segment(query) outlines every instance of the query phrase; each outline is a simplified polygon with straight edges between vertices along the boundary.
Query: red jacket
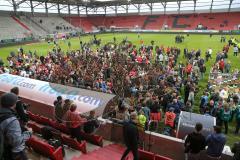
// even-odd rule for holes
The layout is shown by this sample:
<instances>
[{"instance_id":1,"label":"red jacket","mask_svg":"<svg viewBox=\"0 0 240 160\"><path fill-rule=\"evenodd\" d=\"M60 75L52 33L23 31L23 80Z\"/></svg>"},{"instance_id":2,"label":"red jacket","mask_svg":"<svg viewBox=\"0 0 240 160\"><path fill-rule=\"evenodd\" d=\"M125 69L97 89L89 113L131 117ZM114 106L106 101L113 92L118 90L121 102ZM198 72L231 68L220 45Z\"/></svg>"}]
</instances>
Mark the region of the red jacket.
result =
<instances>
[{"instance_id":1,"label":"red jacket","mask_svg":"<svg viewBox=\"0 0 240 160\"><path fill-rule=\"evenodd\" d=\"M165 125L170 125L168 126L174 127L174 123L176 116L177 115L173 112L166 112L165 115Z\"/></svg>"},{"instance_id":2,"label":"red jacket","mask_svg":"<svg viewBox=\"0 0 240 160\"><path fill-rule=\"evenodd\" d=\"M188 64L185 69L185 72L189 74L191 73L192 69L192 65L190 64Z\"/></svg>"},{"instance_id":3,"label":"red jacket","mask_svg":"<svg viewBox=\"0 0 240 160\"><path fill-rule=\"evenodd\" d=\"M79 114L79 112L78 114L75 110L75 112L71 112L69 109L66 113L66 117L67 125L69 128L76 128L82 125L86 122L86 119L85 118L81 118Z\"/></svg>"},{"instance_id":4,"label":"red jacket","mask_svg":"<svg viewBox=\"0 0 240 160\"><path fill-rule=\"evenodd\" d=\"M219 67L220 69L224 69L224 61L222 59L219 63Z\"/></svg>"}]
</instances>

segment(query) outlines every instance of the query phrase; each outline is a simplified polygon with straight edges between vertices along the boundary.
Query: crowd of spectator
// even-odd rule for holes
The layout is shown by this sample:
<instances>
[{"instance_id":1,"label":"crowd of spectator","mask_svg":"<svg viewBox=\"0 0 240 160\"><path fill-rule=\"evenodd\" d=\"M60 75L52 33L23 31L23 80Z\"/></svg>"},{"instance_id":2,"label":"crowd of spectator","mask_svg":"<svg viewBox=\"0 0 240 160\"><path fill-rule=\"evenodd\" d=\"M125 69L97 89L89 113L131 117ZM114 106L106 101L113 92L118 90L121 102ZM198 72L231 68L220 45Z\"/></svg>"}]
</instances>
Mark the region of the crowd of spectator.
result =
<instances>
[{"instance_id":1,"label":"crowd of spectator","mask_svg":"<svg viewBox=\"0 0 240 160\"><path fill-rule=\"evenodd\" d=\"M7 58L8 64L4 65L0 63L0 73L8 73L25 77L71 86L85 88L106 93L119 95L120 100L107 109L109 111L103 116L114 118L125 121L129 120L131 113L136 113L137 124L139 129L144 130L148 128L148 125L152 120L160 122L164 116L165 127L162 133L168 135L174 135L174 131L178 122L179 115L181 111L193 112L193 107L195 103L195 97L199 90L198 86L199 80L203 79L206 71L206 61L213 56L211 47L206 51L206 59L200 57L202 53L200 49L188 51L188 48L184 48L183 53L185 64L182 62L176 63L181 55L181 50L176 47L156 46L152 43L151 45L145 45L143 42L139 48L125 40L119 45L106 45L93 51L91 45L87 44L81 45L81 50L72 50L64 53L57 44L46 56L40 56L35 52L27 52L20 48L17 53L12 52ZM239 91L229 92L228 86L221 87L217 90L213 90L211 83L208 89L204 91L200 101L199 112L204 115L216 117L218 126L214 128L216 133L208 136L203 146L208 145L207 155L214 157L219 157L219 154L215 152L216 147L213 141L216 137L222 138L223 147L226 141L221 134L221 127L224 123L225 134L228 134L228 123L236 117L236 135L239 131L240 125L240 116ZM91 133L99 125L94 121L90 121L95 118L92 111L89 117L81 117L76 111L77 106L68 99L64 100L59 96L54 103L55 109L55 118L61 123L66 123L71 132L72 137L80 141L79 133L85 123L92 124L84 127L85 132ZM230 63L228 60L229 45L225 45L222 51L217 54L215 63L212 68L212 72L230 73L231 67ZM2 106L13 107L18 102L16 97L11 94L11 98L16 98L14 104L3 104L5 100L1 100ZM200 125L196 127L196 135L202 130ZM20 114L21 124L25 124L24 116ZM14 95L18 95L18 91L16 88L11 90ZM188 138L185 146L188 146ZM158 124L154 127L158 128ZM219 148L218 152L223 148ZM28 133L28 128L25 132Z\"/></svg>"}]
</instances>

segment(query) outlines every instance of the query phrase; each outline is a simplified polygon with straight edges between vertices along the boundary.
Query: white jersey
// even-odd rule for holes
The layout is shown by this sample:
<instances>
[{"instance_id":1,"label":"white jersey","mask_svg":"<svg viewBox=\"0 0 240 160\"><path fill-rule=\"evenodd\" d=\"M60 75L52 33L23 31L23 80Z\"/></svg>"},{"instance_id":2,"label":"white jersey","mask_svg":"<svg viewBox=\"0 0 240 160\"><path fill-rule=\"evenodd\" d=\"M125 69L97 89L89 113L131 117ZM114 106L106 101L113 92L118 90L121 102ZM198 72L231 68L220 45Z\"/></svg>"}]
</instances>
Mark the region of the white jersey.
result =
<instances>
[{"instance_id":1,"label":"white jersey","mask_svg":"<svg viewBox=\"0 0 240 160\"><path fill-rule=\"evenodd\" d=\"M210 49L212 48L208 49L208 52L211 56L212 52L212 49Z\"/></svg>"},{"instance_id":2,"label":"white jersey","mask_svg":"<svg viewBox=\"0 0 240 160\"><path fill-rule=\"evenodd\" d=\"M164 58L162 54L160 54L159 57L159 61L162 62Z\"/></svg>"}]
</instances>

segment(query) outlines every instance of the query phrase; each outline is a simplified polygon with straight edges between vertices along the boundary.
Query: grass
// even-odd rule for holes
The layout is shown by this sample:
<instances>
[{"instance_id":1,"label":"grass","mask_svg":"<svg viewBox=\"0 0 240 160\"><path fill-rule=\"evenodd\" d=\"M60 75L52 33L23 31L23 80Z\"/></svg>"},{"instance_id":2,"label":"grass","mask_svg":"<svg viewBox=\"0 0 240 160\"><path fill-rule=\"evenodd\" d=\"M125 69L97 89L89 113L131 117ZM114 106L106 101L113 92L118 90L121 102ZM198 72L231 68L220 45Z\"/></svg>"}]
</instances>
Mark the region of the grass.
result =
<instances>
[{"instance_id":1,"label":"grass","mask_svg":"<svg viewBox=\"0 0 240 160\"><path fill-rule=\"evenodd\" d=\"M178 61L186 61L183 57L183 50L186 46L189 50L194 49L201 49L202 53L201 56L205 56L205 52L210 46L213 50L212 59L206 63L207 71L204 79L200 81L199 86L200 90L196 97L195 112L197 112L199 104L199 99L207 85L208 75L210 68L215 61L216 53L222 50L224 43L220 43L220 36L216 35L210 38L209 35L190 35L185 38L185 42L181 44L175 44L175 34L142 34L139 40L137 34L125 34L121 33L117 34L105 34L97 35L97 38L101 38L103 44L113 40L114 35L119 43L123 38L127 37L131 42L137 46L140 46L140 39L144 40L144 44L149 44L153 40L155 41L155 45L161 46L162 45L166 47L169 46L175 46L181 48L181 54ZM6 58L9 54L12 51L16 52L18 48L22 47L26 52L30 50L32 51L37 51L37 55L46 55L48 51L53 48L53 44L49 44L46 42L37 43L24 45L19 45L8 47L0 48L0 56L6 63ZM229 133L227 136L227 145L232 146L234 142L240 141L240 137L233 134L235 127L235 122L232 122L229 127ZM236 68L240 68L239 61L239 57L233 57L233 50L234 49L230 48L229 53L229 58L228 58L231 62L232 69ZM74 38L70 40L71 42L71 49L75 50L80 48L79 38ZM67 51L69 50L67 43L62 41L60 44L62 50ZM92 36L85 36L80 38L84 42L86 42L93 38ZM240 40L240 34L234 37ZM230 36L226 36L228 40L232 36L228 35ZM96 47L93 48L96 49Z\"/></svg>"}]
</instances>

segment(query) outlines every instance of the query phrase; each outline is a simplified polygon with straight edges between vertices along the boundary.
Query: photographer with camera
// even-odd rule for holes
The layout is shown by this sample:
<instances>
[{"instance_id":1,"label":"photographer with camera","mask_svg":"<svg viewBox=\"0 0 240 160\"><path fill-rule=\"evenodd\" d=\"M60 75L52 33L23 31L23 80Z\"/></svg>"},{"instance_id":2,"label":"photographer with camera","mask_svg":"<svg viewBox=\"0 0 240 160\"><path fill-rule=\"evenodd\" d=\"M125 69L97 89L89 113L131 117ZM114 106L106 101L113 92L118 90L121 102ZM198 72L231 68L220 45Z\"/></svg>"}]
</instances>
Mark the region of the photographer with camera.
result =
<instances>
[{"instance_id":1,"label":"photographer with camera","mask_svg":"<svg viewBox=\"0 0 240 160\"><path fill-rule=\"evenodd\" d=\"M23 131L25 130L25 126L27 123L29 119L28 115L27 115L26 111L29 105L22 102L21 98L17 95L19 95L19 88L17 87L15 87L11 89L10 92L15 94L18 98L16 104L16 108L17 118L19 119L20 125Z\"/></svg>"}]
</instances>

